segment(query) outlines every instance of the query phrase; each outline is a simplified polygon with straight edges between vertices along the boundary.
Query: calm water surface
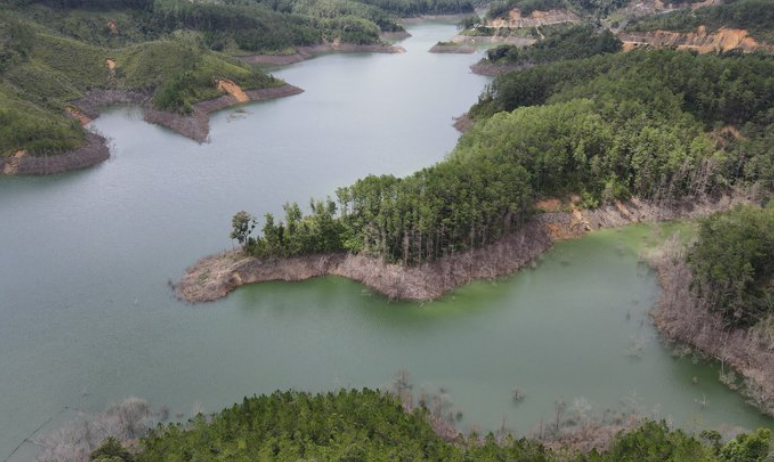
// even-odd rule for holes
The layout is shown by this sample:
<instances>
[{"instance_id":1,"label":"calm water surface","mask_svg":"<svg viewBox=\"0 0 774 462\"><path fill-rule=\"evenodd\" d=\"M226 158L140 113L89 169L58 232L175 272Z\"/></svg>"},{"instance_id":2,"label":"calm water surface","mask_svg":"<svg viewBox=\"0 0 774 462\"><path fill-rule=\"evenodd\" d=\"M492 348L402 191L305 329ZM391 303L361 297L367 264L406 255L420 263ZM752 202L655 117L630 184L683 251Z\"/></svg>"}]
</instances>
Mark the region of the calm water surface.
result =
<instances>
[{"instance_id":1,"label":"calm water surface","mask_svg":"<svg viewBox=\"0 0 774 462\"><path fill-rule=\"evenodd\" d=\"M306 90L305 94L219 113L212 118L211 143L201 145L142 121L137 109L112 108L93 127L113 139L116 155L102 166L56 177L0 179L0 460L34 430L53 416L43 432L76 415L65 407L93 411L132 395L188 415L196 405L211 413L248 395L288 388L311 391L385 385L399 368L409 370L418 389L446 388L455 405L465 414L464 423L493 428L506 418L509 426L523 433L552 415L553 401L562 396L569 405L582 397L597 409L618 408L623 400L689 428L772 425L717 382L717 369L672 358L647 320L647 311L659 294L653 274L637 263L636 251L652 232L645 228L600 232L578 241L560 243L534 268L494 284L486 281L463 287L444 299L428 304L390 303L357 284L333 277L293 284L275 283L243 288L218 303L190 306L175 300L167 284L199 257L227 248L230 219L235 211L280 212L283 202L322 197L368 173L404 175L440 160L457 142L451 119L473 103L489 79L471 74L467 68L482 55L434 55L426 52L435 42L453 36L455 26L428 23L411 27L405 54L331 54L276 71L276 75ZM514 406L509 393L517 385L527 394L523 403ZM28 444L11 460L26 460L34 449ZM639 360L625 354L635 343L643 350Z\"/></svg>"}]
</instances>

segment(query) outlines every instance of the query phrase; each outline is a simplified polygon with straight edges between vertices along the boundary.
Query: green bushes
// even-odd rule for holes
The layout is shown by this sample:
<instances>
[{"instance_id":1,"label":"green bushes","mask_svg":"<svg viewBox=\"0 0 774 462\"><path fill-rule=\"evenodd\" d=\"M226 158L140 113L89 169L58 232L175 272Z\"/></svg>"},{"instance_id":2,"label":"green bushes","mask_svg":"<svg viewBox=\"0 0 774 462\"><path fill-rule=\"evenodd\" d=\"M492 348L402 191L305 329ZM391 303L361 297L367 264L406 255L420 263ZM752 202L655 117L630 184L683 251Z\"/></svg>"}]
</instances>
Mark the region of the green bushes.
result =
<instances>
[{"instance_id":1,"label":"green bushes","mask_svg":"<svg viewBox=\"0 0 774 462\"><path fill-rule=\"evenodd\" d=\"M0 74L13 65L22 62L28 58L32 51L34 43L34 36L32 32L22 24L16 21L8 21L0 17Z\"/></svg>"},{"instance_id":2,"label":"green bushes","mask_svg":"<svg viewBox=\"0 0 774 462\"><path fill-rule=\"evenodd\" d=\"M470 112L478 121L446 160L405 178L370 176L337 191L337 204L326 206L327 236L308 231L303 239L325 241L325 246L292 244L287 234L287 223L318 222L322 206L314 207L312 216L303 217L298 207L279 224L271 216L263 237L256 238L255 254L285 256L341 250L371 255L401 264L417 264L490 243L514 231L530 216L535 198L581 194L587 207L636 196L667 204L686 198L716 194L733 183L755 182L766 187L774 184L772 151L770 143L774 101L774 60L755 56L724 58L663 51L626 54L611 54L532 68L498 77ZM718 144L716 129L730 123L745 123L748 136Z\"/></svg>"},{"instance_id":3,"label":"green bushes","mask_svg":"<svg viewBox=\"0 0 774 462\"><path fill-rule=\"evenodd\" d=\"M720 312L728 322L735 325L750 325L770 314L774 314L774 204L762 209L752 208L739 208L707 218L700 225L698 239L688 255L688 261L694 275L694 289L713 311Z\"/></svg>"},{"instance_id":4,"label":"green bushes","mask_svg":"<svg viewBox=\"0 0 774 462\"><path fill-rule=\"evenodd\" d=\"M422 407L407 411L395 396L376 391L365 389L316 394L288 391L248 398L212 416L198 415L186 425L171 424L157 428L141 439L138 453L133 456L110 438L90 459L132 462L195 460L220 461L298 461L302 460L390 462L394 461L461 462L513 461L550 462L765 462L771 447L770 430L761 429L751 434L741 434L724 445L719 442L719 435L713 432L703 432L703 440L679 430L672 430L664 423L646 422L638 428L616 436L609 450L601 453L577 454L566 452L555 454L534 440L509 436L499 439L492 434L466 438L460 435L452 442L443 441L428 424L429 411Z\"/></svg>"},{"instance_id":5,"label":"green bushes","mask_svg":"<svg viewBox=\"0 0 774 462\"><path fill-rule=\"evenodd\" d=\"M521 47L513 45L501 45L486 51L486 59L493 64L515 66L525 66L543 64L563 60L584 58L607 53L614 53L620 51L623 44L608 30L598 34L592 26L574 26L550 35L546 39L528 47Z\"/></svg>"},{"instance_id":6,"label":"green bushes","mask_svg":"<svg viewBox=\"0 0 774 462\"><path fill-rule=\"evenodd\" d=\"M745 29L754 37L765 42L774 43L774 3L767 0L739 0L721 5L701 8L694 11L688 9L667 14L647 17L634 21L626 30L639 32L660 29L681 32L694 32L698 26L704 25L709 32L717 30L722 27Z\"/></svg>"},{"instance_id":7,"label":"green bushes","mask_svg":"<svg viewBox=\"0 0 774 462\"><path fill-rule=\"evenodd\" d=\"M459 451L439 438L423 418L423 412L406 413L397 398L364 388L363 391L340 391L323 395L294 392L276 392L270 396L247 398L207 420L202 416L193 420L188 428L172 425L156 430L143 440L143 449L137 457L138 462L166 460L258 460L291 461L303 460L380 461L409 460L425 461L458 460Z\"/></svg>"},{"instance_id":8,"label":"green bushes","mask_svg":"<svg viewBox=\"0 0 774 462\"><path fill-rule=\"evenodd\" d=\"M62 115L43 110L32 104L13 98L3 93L0 86L0 156L8 156L20 150L26 150L30 155L43 154L55 154L82 146L85 142L84 135L77 123L68 119Z\"/></svg>"}]
</instances>

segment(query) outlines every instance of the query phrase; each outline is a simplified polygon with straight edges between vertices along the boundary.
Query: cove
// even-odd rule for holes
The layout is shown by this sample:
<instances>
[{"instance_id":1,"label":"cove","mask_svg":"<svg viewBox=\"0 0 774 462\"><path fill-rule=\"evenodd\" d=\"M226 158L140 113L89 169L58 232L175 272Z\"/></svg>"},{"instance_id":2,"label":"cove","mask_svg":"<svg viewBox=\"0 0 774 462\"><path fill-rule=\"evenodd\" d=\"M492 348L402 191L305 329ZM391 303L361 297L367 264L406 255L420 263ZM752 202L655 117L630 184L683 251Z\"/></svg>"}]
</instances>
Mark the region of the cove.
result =
<instances>
[{"instance_id":1,"label":"cove","mask_svg":"<svg viewBox=\"0 0 774 462\"><path fill-rule=\"evenodd\" d=\"M46 432L76 415L71 408L95 411L133 394L187 416L197 403L211 413L248 395L288 388L321 392L340 387L380 387L402 368L412 375L416 388L446 387L465 424L495 428L505 415L508 425L521 433L551 417L553 401L562 395L569 404L583 396L598 409L614 407L629 397L647 412L660 407L660 414L689 429L726 424L749 427L773 426L717 381L714 367L674 359L658 341L645 313L659 294L654 276L637 262L635 244L652 231L642 228L594 233L581 240L559 243L537 267L501 281L470 284L430 304L390 303L348 280L325 278L297 284L275 283L244 288L218 303L190 306L176 300L166 283L199 257L228 248L229 219L237 210L278 213L284 201L308 202L370 173L404 175L440 160L457 142L452 120L474 102L488 80L467 70L481 55L430 54L430 46L455 34L453 24L425 23L408 28L414 37L401 42L406 54L330 54L274 71L277 76L306 91L290 98L253 104L212 115L211 143L202 145L145 122L133 108L111 108L93 126L114 141L114 157L95 168L54 177L0 177L0 394L0 456L4 457L40 424ZM632 338L643 340L642 359L625 355ZM527 396L518 407L511 402L510 390L518 385ZM34 447L27 445L11 460L27 460ZM694 401L705 398L709 405L703 410Z\"/></svg>"}]
</instances>

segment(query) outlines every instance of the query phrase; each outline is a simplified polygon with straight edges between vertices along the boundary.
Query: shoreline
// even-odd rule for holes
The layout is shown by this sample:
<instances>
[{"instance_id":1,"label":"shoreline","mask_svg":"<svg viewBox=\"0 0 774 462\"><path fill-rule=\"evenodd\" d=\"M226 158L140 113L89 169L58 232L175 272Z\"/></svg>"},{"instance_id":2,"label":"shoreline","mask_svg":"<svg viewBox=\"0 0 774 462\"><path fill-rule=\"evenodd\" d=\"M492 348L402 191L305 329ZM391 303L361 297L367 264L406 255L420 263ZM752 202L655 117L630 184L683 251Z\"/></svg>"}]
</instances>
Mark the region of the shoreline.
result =
<instances>
[{"instance_id":1,"label":"shoreline","mask_svg":"<svg viewBox=\"0 0 774 462\"><path fill-rule=\"evenodd\" d=\"M107 139L98 134L87 131L85 137L87 142L85 146L59 154L47 155L26 155L23 150L15 156L0 159L0 175L45 175L69 172L94 166L110 158L110 150Z\"/></svg>"},{"instance_id":2,"label":"shoreline","mask_svg":"<svg viewBox=\"0 0 774 462\"><path fill-rule=\"evenodd\" d=\"M668 342L686 345L721 363L721 374L727 373L722 369L726 366L740 375L743 381L729 380L730 375L720 377L721 382L748 398L748 403L756 407L765 415L774 416L774 344L769 343L772 339L762 339L752 330L725 327L722 318L718 315L710 312L690 290L692 275L678 244L667 243L659 256L647 258L649 264L656 270L662 294L650 313L657 330Z\"/></svg>"},{"instance_id":3,"label":"shoreline","mask_svg":"<svg viewBox=\"0 0 774 462\"><path fill-rule=\"evenodd\" d=\"M195 103L193 114L186 115L153 109L149 103L151 96L150 91L128 90L93 90L82 98L70 102L66 107L65 112L67 116L80 122L83 126L100 117L102 108L119 105L129 105L141 107L144 113L143 119L147 122L162 126L195 141L202 143L208 140L210 114L246 103L286 97L301 93L305 90L286 83L277 87L244 91L247 99L242 101L229 93L216 98ZM68 172L92 167L110 158L111 154L108 140L102 136L84 128L87 144L83 147L57 154L47 155L28 155L22 150L14 156L0 158L0 175L42 175Z\"/></svg>"},{"instance_id":4,"label":"shoreline","mask_svg":"<svg viewBox=\"0 0 774 462\"><path fill-rule=\"evenodd\" d=\"M353 53L361 52L384 53L390 54L397 53L404 53L405 49L394 44L386 43L367 45L359 45L347 43L329 44L299 47L296 48L296 53L289 55L277 55L261 54L236 57L241 61L249 65L262 65L281 66L293 64L310 59L320 54L336 52ZM394 34L394 38L406 38L411 36L406 32L404 36L403 33L389 33Z\"/></svg>"},{"instance_id":5,"label":"shoreline","mask_svg":"<svg viewBox=\"0 0 774 462\"><path fill-rule=\"evenodd\" d=\"M438 14L433 15L433 14L399 18L398 23L402 25L409 25L418 24L425 21L449 21L458 22L466 18L476 15L475 10L474 12L464 13Z\"/></svg>"},{"instance_id":6,"label":"shoreline","mask_svg":"<svg viewBox=\"0 0 774 462\"><path fill-rule=\"evenodd\" d=\"M363 284L391 300L429 301L440 297L458 286L480 279L491 279L512 274L549 249L554 241L580 237L590 230L612 228L640 222L652 222L701 217L721 210L725 210L738 203L738 199L723 197L715 201L701 200L667 207L634 199L624 203L620 202L593 210L574 210L570 212L549 211L537 215L516 232L490 245L447 256L415 267L388 263L376 258L345 253L262 259L244 256L240 250L233 250L203 258L186 270L181 280L173 286L178 299L192 303L209 302L221 299L242 285L272 281L299 281L315 277L331 275L344 277Z\"/></svg>"},{"instance_id":7,"label":"shoreline","mask_svg":"<svg viewBox=\"0 0 774 462\"><path fill-rule=\"evenodd\" d=\"M441 54L445 53L466 54L474 54L477 50L475 47L467 45L459 44L444 44L438 43L429 49L429 53L437 53Z\"/></svg>"},{"instance_id":8,"label":"shoreline","mask_svg":"<svg viewBox=\"0 0 774 462\"><path fill-rule=\"evenodd\" d=\"M494 77L514 71L526 69L533 66L527 65L498 65L490 63L485 59L483 59L469 67L474 74L486 76Z\"/></svg>"},{"instance_id":9,"label":"shoreline","mask_svg":"<svg viewBox=\"0 0 774 462\"><path fill-rule=\"evenodd\" d=\"M200 143L207 141L209 137L209 125L210 115L221 110L247 103L286 97L302 93L304 90L286 83L277 87L243 91L248 100L242 101L229 93L216 98L195 103L192 114L186 115L153 109L146 104L143 108L145 121L165 127L175 132Z\"/></svg>"}]
</instances>

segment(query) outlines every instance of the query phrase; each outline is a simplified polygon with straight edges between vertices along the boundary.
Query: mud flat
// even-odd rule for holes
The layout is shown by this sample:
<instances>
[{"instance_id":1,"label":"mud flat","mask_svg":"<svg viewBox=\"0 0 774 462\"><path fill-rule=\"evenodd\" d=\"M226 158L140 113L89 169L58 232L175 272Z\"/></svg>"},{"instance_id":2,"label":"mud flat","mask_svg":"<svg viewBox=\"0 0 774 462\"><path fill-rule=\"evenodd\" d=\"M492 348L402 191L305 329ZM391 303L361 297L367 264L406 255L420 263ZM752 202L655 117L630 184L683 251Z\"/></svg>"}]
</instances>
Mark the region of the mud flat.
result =
<instances>
[{"instance_id":1,"label":"mud flat","mask_svg":"<svg viewBox=\"0 0 774 462\"><path fill-rule=\"evenodd\" d=\"M493 244L444 257L433 262L412 266L387 263L377 258L346 253L310 255L286 258L260 258L245 256L239 249L204 258L188 269L181 281L174 285L177 297L189 302L208 302L220 299L242 285L278 280L297 281L329 275L341 276L361 283L391 299L422 301L435 299L460 285L479 279L490 279L511 274L543 253L557 240L580 237L589 230L623 226L630 223L649 222L701 217L730 207L739 201L726 197L717 200L699 200L668 206L633 199L625 203L619 202L593 210L553 211L561 209L562 204L538 215L516 232Z\"/></svg>"}]
</instances>

